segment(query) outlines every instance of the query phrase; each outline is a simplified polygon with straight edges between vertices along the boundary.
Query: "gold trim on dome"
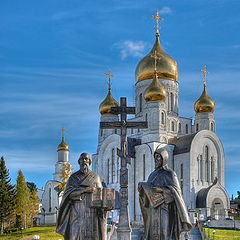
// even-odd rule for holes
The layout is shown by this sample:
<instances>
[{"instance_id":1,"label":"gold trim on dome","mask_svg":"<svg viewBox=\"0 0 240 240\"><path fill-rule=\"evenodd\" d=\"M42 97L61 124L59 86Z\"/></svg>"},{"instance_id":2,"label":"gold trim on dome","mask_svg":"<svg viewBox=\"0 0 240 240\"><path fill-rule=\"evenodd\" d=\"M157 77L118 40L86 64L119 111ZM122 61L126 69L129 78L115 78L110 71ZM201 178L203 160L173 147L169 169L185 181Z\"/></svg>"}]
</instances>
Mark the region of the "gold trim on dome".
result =
<instances>
[{"instance_id":1,"label":"gold trim on dome","mask_svg":"<svg viewBox=\"0 0 240 240\"><path fill-rule=\"evenodd\" d=\"M157 77L157 73L155 73L155 77L153 78L152 82L146 90L144 94L144 99L145 97L146 102L157 101L165 101L167 94L165 87L160 83Z\"/></svg>"},{"instance_id":2,"label":"gold trim on dome","mask_svg":"<svg viewBox=\"0 0 240 240\"><path fill-rule=\"evenodd\" d=\"M62 140L60 144L58 146L57 151L69 151L69 146L68 145L64 140L64 133L65 129L64 128L60 129L62 130Z\"/></svg>"},{"instance_id":3,"label":"gold trim on dome","mask_svg":"<svg viewBox=\"0 0 240 240\"><path fill-rule=\"evenodd\" d=\"M198 113L213 113L215 108L215 104L214 102L209 96L207 92L206 85L206 74L210 73L206 71L206 65L204 65L204 69L203 70L199 70L203 73L203 76L204 88L202 93L199 99L195 102L194 107L195 112Z\"/></svg>"},{"instance_id":4,"label":"gold trim on dome","mask_svg":"<svg viewBox=\"0 0 240 240\"><path fill-rule=\"evenodd\" d=\"M110 70L108 73L103 73L108 76L108 93L106 97L100 105L99 108L99 112L100 110L101 115L113 115L113 113L111 113L111 107L117 107L119 106L118 102L114 99L111 93L111 82L110 77L112 77L114 76L110 74Z\"/></svg>"},{"instance_id":5,"label":"gold trim on dome","mask_svg":"<svg viewBox=\"0 0 240 240\"><path fill-rule=\"evenodd\" d=\"M163 49L160 43L159 37L160 33L159 35L158 21L163 19L158 16L158 11L156 15L157 16L153 16L156 20L156 40L152 49L148 55L146 56L138 63L135 74L136 80L138 82L149 79L153 79L155 74L154 67L154 61L151 57L152 54L156 51L158 57L162 59L157 63L157 72L158 78L163 79L178 81L178 69L176 61L167 54Z\"/></svg>"}]
</instances>

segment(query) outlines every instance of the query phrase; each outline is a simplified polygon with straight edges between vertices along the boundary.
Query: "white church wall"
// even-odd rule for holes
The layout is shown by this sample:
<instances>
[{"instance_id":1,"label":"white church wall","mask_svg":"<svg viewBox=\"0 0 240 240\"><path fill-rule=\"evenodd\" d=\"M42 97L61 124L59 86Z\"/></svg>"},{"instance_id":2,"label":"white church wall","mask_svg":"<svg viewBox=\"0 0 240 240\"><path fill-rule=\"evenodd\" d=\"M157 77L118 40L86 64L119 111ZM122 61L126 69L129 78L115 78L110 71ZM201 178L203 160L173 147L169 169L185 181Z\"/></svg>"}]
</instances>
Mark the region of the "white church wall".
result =
<instances>
[{"instance_id":1,"label":"white church wall","mask_svg":"<svg viewBox=\"0 0 240 240\"><path fill-rule=\"evenodd\" d=\"M187 207L190 208L191 204L190 193L190 183L191 185L190 176L190 169L189 167L191 163L190 162L190 154L188 153L184 153L182 154L174 155L174 170L176 173L178 177L179 183L182 190L183 197L185 201Z\"/></svg>"},{"instance_id":2,"label":"white church wall","mask_svg":"<svg viewBox=\"0 0 240 240\"><path fill-rule=\"evenodd\" d=\"M192 132L192 120L191 118L179 117L179 123L177 124L181 124L178 127L178 135L181 136L189 134L193 133Z\"/></svg>"},{"instance_id":3,"label":"white church wall","mask_svg":"<svg viewBox=\"0 0 240 240\"><path fill-rule=\"evenodd\" d=\"M111 176L109 175L108 166L108 160L111 160L112 152L113 147L114 149L120 148L120 136L116 134L111 134L113 135L108 136L102 143L99 149L98 158L98 168L96 172L100 175L100 178L104 180L105 183L110 183L109 179L110 179ZM116 151L115 149L115 153L116 154L117 149Z\"/></svg>"},{"instance_id":4,"label":"white church wall","mask_svg":"<svg viewBox=\"0 0 240 240\"><path fill-rule=\"evenodd\" d=\"M222 145L219 139L214 132L207 130L203 130L198 132L194 138L192 142L190 153L191 153L191 177L196 183L196 191L199 191L201 188L210 186L213 182L214 178L216 175L219 179L220 183L224 186L224 171L223 166L224 162L224 158ZM208 164L208 168L206 165L206 146L209 152L208 157L209 157ZM211 160L214 163L213 168L213 172L211 166ZM200 166L202 162L202 167ZM212 176L214 173L214 177L213 176Z\"/></svg>"}]
</instances>

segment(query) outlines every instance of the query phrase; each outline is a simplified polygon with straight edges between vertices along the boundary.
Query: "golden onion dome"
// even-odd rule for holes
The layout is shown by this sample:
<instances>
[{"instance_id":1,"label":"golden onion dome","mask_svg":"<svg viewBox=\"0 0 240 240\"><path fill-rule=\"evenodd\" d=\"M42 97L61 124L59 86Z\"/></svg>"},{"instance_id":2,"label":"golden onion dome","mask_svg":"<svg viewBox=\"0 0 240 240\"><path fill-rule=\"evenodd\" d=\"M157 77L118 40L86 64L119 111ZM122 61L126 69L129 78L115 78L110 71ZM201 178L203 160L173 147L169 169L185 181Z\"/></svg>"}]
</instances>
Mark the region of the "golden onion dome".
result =
<instances>
[{"instance_id":1,"label":"golden onion dome","mask_svg":"<svg viewBox=\"0 0 240 240\"><path fill-rule=\"evenodd\" d=\"M157 64L157 74L159 78L177 81L178 79L178 69L176 61L169 56L163 49L160 43L159 36L158 32L157 34L156 32L156 40L154 45L152 49L148 55L146 56L138 63L135 74L137 82L149 79L153 79L154 75L154 60L151 56L156 52L157 56L158 56L159 60Z\"/></svg>"},{"instance_id":2,"label":"golden onion dome","mask_svg":"<svg viewBox=\"0 0 240 240\"><path fill-rule=\"evenodd\" d=\"M206 87L206 84L204 84L204 88L202 93L199 99L195 102L194 107L195 112L198 113L212 113L214 112L215 104L214 102L208 95Z\"/></svg>"},{"instance_id":3,"label":"golden onion dome","mask_svg":"<svg viewBox=\"0 0 240 240\"><path fill-rule=\"evenodd\" d=\"M58 146L57 151L69 151L69 147L67 143L64 141L64 137L62 137L62 141L61 142Z\"/></svg>"},{"instance_id":4,"label":"golden onion dome","mask_svg":"<svg viewBox=\"0 0 240 240\"><path fill-rule=\"evenodd\" d=\"M111 113L111 107L118 107L119 105L117 101L112 97L111 91L109 88L108 93L106 97L100 105L99 108L99 112L100 110L101 115L110 115L114 113Z\"/></svg>"},{"instance_id":5,"label":"golden onion dome","mask_svg":"<svg viewBox=\"0 0 240 240\"><path fill-rule=\"evenodd\" d=\"M146 102L157 101L163 101L165 100L167 95L165 87L160 83L157 77L157 73L155 71L155 75L151 83L145 91L144 96Z\"/></svg>"}]
</instances>

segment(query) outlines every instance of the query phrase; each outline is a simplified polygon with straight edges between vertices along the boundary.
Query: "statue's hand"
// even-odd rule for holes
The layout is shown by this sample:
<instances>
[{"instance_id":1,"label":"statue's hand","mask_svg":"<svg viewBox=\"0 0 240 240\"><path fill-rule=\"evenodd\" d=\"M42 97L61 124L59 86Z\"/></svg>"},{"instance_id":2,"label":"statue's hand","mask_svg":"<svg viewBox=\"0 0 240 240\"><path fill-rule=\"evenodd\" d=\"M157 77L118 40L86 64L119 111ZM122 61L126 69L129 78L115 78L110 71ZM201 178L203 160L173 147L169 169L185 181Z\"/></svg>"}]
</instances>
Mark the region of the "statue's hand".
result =
<instances>
[{"instance_id":1,"label":"statue's hand","mask_svg":"<svg viewBox=\"0 0 240 240\"><path fill-rule=\"evenodd\" d=\"M84 192L87 193L92 193L96 191L98 189L95 187L89 187L85 189Z\"/></svg>"},{"instance_id":2,"label":"statue's hand","mask_svg":"<svg viewBox=\"0 0 240 240\"><path fill-rule=\"evenodd\" d=\"M163 193L163 189L156 187L151 188L156 192L159 193Z\"/></svg>"}]
</instances>

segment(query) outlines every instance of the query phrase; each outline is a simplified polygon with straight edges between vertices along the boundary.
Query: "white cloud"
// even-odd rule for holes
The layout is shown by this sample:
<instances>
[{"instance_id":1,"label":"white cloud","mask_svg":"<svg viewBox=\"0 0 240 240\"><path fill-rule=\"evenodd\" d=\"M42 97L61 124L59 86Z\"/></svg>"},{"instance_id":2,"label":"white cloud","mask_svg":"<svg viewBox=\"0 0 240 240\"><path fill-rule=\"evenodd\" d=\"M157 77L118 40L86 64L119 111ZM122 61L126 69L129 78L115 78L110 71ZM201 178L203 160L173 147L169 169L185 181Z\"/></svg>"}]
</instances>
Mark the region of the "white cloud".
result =
<instances>
[{"instance_id":1,"label":"white cloud","mask_svg":"<svg viewBox=\"0 0 240 240\"><path fill-rule=\"evenodd\" d=\"M172 13L172 12L171 8L170 8L166 6L165 6L159 10L161 16L162 15L168 15Z\"/></svg>"},{"instance_id":2,"label":"white cloud","mask_svg":"<svg viewBox=\"0 0 240 240\"><path fill-rule=\"evenodd\" d=\"M128 40L115 44L116 47L120 49L121 58L124 59L128 57L128 56L135 57L142 57L145 49L147 45L145 42L141 41L135 41Z\"/></svg>"}]
</instances>

